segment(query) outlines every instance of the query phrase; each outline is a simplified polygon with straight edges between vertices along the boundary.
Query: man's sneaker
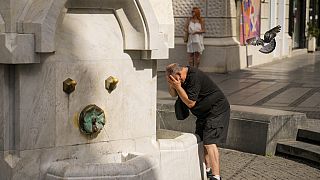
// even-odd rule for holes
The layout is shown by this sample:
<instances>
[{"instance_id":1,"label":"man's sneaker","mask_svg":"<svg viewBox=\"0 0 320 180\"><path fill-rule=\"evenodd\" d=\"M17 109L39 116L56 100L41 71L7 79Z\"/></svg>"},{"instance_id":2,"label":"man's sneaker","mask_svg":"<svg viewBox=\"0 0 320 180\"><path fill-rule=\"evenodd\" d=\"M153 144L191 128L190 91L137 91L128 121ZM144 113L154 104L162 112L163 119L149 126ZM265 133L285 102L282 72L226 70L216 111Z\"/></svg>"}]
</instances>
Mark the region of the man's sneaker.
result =
<instances>
[{"instance_id":1,"label":"man's sneaker","mask_svg":"<svg viewBox=\"0 0 320 180\"><path fill-rule=\"evenodd\" d=\"M213 176L213 175L208 179L211 180L219 180ZM221 180L222 180L221 176L220 179Z\"/></svg>"},{"instance_id":2,"label":"man's sneaker","mask_svg":"<svg viewBox=\"0 0 320 180\"><path fill-rule=\"evenodd\" d=\"M208 171L206 171L207 178L211 178L213 177L212 170L211 169ZM211 180L212 179L210 179L210 180Z\"/></svg>"}]
</instances>

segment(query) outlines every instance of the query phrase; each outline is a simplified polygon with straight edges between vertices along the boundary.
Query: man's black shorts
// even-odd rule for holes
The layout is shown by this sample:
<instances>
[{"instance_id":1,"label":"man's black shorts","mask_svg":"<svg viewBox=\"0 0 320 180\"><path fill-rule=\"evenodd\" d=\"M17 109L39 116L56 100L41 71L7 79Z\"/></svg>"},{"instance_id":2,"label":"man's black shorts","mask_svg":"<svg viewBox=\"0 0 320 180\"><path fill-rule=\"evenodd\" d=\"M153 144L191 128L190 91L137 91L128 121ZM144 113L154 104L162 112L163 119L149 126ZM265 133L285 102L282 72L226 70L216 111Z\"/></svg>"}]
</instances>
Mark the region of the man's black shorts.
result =
<instances>
[{"instance_id":1,"label":"man's black shorts","mask_svg":"<svg viewBox=\"0 0 320 180\"><path fill-rule=\"evenodd\" d=\"M204 144L204 145L215 144L220 144L225 143L227 138L228 128L230 116L230 110L228 110L223 113L217 116L208 116L208 118L204 119L197 119L196 124L196 130L195 134L199 135Z\"/></svg>"}]
</instances>

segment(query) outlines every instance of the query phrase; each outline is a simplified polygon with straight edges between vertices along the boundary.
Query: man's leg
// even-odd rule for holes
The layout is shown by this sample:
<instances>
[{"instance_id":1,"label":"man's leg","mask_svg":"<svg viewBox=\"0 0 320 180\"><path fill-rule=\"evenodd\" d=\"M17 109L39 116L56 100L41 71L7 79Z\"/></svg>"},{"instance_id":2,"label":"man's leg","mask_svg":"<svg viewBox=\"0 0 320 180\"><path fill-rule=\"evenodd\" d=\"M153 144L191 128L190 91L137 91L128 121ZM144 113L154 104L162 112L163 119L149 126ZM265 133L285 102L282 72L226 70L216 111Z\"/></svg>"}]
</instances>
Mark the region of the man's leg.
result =
<instances>
[{"instance_id":1,"label":"man's leg","mask_svg":"<svg viewBox=\"0 0 320 180\"><path fill-rule=\"evenodd\" d=\"M209 163L211 166L212 169L212 173L215 177L216 175L220 176L220 167L219 154L218 149L216 145L217 144L208 144L210 145L205 145L205 148L208 154Z\"/></svg>"},{"instance_id":2,"label":"man's leg","mask_svg":"<svg viewBox=\"0 0 320 180\"><path fill-rule=\"evenodd\" d=\"M206 168L211 168L211 165L208 153L205 147L204 149L204 157Z\"/></svg>"},{"instance_id":3,"label":"man's leg","mask_svg":"<svg viewBox=\"0 0 320 180\"><path fill-rule=\"evenodd\" d=\"M213 176L210 159L207 151L204 145L204 157L206 168L206 172L207 178L212 178Z\"/></svg>"}]
</instances>

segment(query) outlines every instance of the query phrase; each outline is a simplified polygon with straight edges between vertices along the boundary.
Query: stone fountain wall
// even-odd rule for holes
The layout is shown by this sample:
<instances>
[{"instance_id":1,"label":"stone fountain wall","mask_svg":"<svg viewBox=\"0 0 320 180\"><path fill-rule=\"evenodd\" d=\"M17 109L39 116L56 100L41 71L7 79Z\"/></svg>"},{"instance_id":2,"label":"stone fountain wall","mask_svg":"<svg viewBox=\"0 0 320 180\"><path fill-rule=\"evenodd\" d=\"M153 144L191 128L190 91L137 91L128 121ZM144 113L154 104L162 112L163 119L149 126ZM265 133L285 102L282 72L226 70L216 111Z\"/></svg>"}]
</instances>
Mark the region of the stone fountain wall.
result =
<instances>
[{"instance_id":1,"label":"stone fountain wall","mask_svg":"<svg viewBox=\"0 0 320 180\"><path fill-rule=\"evenodd\" d=\"M122 152L136 152L144 154L154 160L160 161L160 151L156 136L156 82L157 60L168 58L168 49L173 46L174 32L172 6L171 1L143 0L18 0L5 0L0 2L0 161L0 179L43 179L48 178L48 169L56 175L67 176L68 173L61 173L55 162L62 162L65 167L71 160L80 163L99 163L103 164L123 161L110 161L110 155ZM88 104L95 104L105 111L106 124L96 138L90 138L79 131L79 114ZM115 90L108 92L105 87L105 80L111 75L120 80ZM69 78L77 82L74 92L68 94L63 91L63 82ZM160 179L159 162L148 164L152 175L151 179ZM196 145L198 140L193 140ZM100 167L111 167L103 165Z\"/></svg>"}]
</instances>

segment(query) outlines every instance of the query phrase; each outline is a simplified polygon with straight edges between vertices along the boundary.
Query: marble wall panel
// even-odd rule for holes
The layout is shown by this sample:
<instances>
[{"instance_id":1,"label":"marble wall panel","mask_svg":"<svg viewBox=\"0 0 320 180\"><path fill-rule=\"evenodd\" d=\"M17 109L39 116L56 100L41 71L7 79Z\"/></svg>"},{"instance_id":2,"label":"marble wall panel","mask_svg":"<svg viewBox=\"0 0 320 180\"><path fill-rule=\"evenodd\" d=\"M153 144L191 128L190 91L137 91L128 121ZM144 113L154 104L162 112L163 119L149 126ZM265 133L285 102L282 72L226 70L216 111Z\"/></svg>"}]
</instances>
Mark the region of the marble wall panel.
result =
<instances>
[{"instance_id":1,"label":"marble wall panel","mask_svg":"<svg viewBox=\"0 0 320 180\"><path fill-rule=\"evenodd\" d=\"M270 4L268 3L261 3L261 18L270 18Z\"/></svg>"},{"instance_id":2,"label":"marble wall panel","mask_svg":"<svg viewBox=\"0 0 320 180\"><path fill-rule=\"evenodd\" d=\"M0 3L0 10L9 9L10 9L10 1L6 0L1 0Z\"/></svg>"},{"instance_id":3,"label":"marble wall panel","mask_svg":"<svg viewBox=\"0 0 320 180\"><path fill-rule=\"evenodd\" d=\"M222 42L218 42L213 45L207 44L205 42L205 49L203 52L201 62L199 67L202 71L209 72L216 72L223 73L227 71L233 71L238 69L241 67L243 68L247 66L242 63L246 63L245 53L245 49L239 48L239 46L233 45L230 43L229 47L219 46L215 44L223 44ZM176 52L170 52L170 57L169 62L175 62L186 65L187 64L187 60L186 45L181 43L182 44L176 44L174 51ZM221 41L236 41L229 38L221 38ZM165 67L160 68L164 69Z\"/></svg>"},{"instance_id":4,"label":"marble wall panel","mask_svg":"<svg viewBox=\"0 0 320 180\"><path fill-rule=\"evenodd\" d=\"M289 19L286 19L285 22L285 26L288 27L289 27ZM289 32L289 28L283 28L280 30L284 30L286 34L287 33Z\"/></svg>"},{"instance_id":5,"label":"marble wall panel","mask_svg":"<svg viewBox=\"0 0 320 180\"><path fill-rule=\"evenodd\" d=\"M90 8L101 8L101 0L89 0L91 1L85 0L68 0L67 3L70 3L66 6L68 7L77 8L81 8L85 7Z\"/></svg>"},{"instance_id":6,"label":"marble wall panel","mask_svg":"<svg viewBox=\"0 0 320 180\"><path fill-rule=\"evenodd\" d=\"M18 116L19 127L16 123L16 126L21 128L17 131L20 131L20 150L50 147L54 146L55 138L55 99L56 101L55 92L56 87L55 84L55 80L56 70L54 64L49 62L47 63L43 61L41 64L35 65L31 65L27 67L23 65L19 66L16 71L17 81L17 87L15 87L21 91L17 95L16 99L19 98L17 106L17 110L19 111L19 118Z\"/></svg>"},{"instance_id":7,"label":"marble wall panel","mask_svg":"<svg viewBox=\"0 0 320 180\"><path fill-rule=\"evenodd\" d=\"M159 21L159 24L160 32L163 32L165 35L166 42L168 43L168 47L173 48L174 46L174 26L173 9L172 2L171 0L165 1L152 0L150 2L152 6L158 21Z\"/></svg>"},{"instance_id":8,"label":"marble wall panel","mask_svg":"<svg viewBox=\"0 0 320 180\"><path fill-rule=\"evenodd\" d=\"M31 34L2 33L1 35L0 33L0 55L1 53L2 57L0 60L1 63L8 64L21 64L34 63L38 63L39 61L39 56L34 51L34 36L35 35ZM10 46L7 45L10 44Z\"/></svg>"},{"instance_id":9,"label":"marble wall panel","mask_svg":"<svg viewBox=\"0 0 320 180\"><path fill-rule=\"evenodd\" d=\"M5 28L4 32L10 32L12 31L12 27L11 23L12 25L11 21L12 23L11 16L11 12L9 8L5 9L2 9L1 12L0 10L2 18L4 22L4 26Z\"/></svg>"},{"instance_id":10,"label":"marble wall panel","mask_svg":"<svg viewBox=\"0 0 320 180\"><path fill-rule=\"evenodd\" d=\"M57 98L56 104L57 108L56 118L57 122L57 127L56 131L57 139L56 143L59 145L88 143L88 139L80 134L77 124L77 116L85 106L92 104L96 104L105 111L106 120L106 124L102 132L94 139L89 142L107 141L121 139L127 139L144 136L151 136L155 131L155 108L154 97L156 97L155 81L152 77L152 70L150 65L136 71L133 68L134 65L130 59L118 59L113 61L110 60L102 62L61 62L57 63L57 68L60 71L56 74L57 78L56 83L57 90L56 94ZM76 90L69 95L65 94L62 90L62 82L69 77L77 81ZM119 83L116 89L109 94L105 87L104 81L110 76L119 78ZM142 123L146 128L141 128ZM152 61L145 61L149 63Z\"/></svg>"},{"instance_id":11,"label":"marble wall panel","mask_svg":"<svg viewBox=\"0 0 320 180\"><path fill-rule=\"evenodd\" d=\"M28 150L26 151L21 151L20 154L20 158L19 160L12 170L12 177L9 179L16 180L23 180L21 179L27 180L31 180L40 179L40 172L39 174L40 168L40 162L41 150Z\"/></svg>"},{"instance_id":12,"label":"marble wall panel","mask_svg":"<svg viewBox=\"0 0 320 180\"><path fill-rule=\"evenodd\" d=\"M289 12L290 8L289 10L289 4L286 4L286 9L285 18L288 19L289 19Z\"/></svg>"},{"instance_id":13,"label":"marble wall panel","mask_svg":"<svg viewBox=\"0 0 320 180\"><path fill-rule=\"evenodd\" d=\"M131 127L135 133L131 135L134 137L141 137L153 135L155 134L156 126L156 77L154 74L155 68L152 61L145 61L141 62L141 60L134 60L134 64L139 63L142 67L146 68L142 71L137 69L134 73L129 71L128 74L132 74L131 80L127 80L125 87L124 95L125 94L129 95L125 97L125 101L131 103L125 103L123 107L125 109L129 109L128 113L124 113L125 119L130 119L131 123ZM141 124L142 125L147 128L141 128ZM138 84L143 83L143 86Z\"/></svg>"},{"instance_id":14,"label":"marble wall panel","mask_svg":"<svg viewBox=\"0 0 320 180\"><path fill-rule=\"evenodd\" d=\"M56 38L56 55L61 59L66 59L71 60L71 59L91 61L89 60L102 60L122 58L127 56L123 52L123 40L121 30L119 25L116 19L113 14L106 14L102 15L96 14L66 14L63 21L61 26L58 28Z\"/></svg>"},{"instance_id":15,"label":"marble wall panel","mask_svg":"<svg viewBox=\"0 0 320 180\"><path fill-rule=\"evenodd\" d=\"M269 24L270 20L268 19L261 19L261 23L260 34L263 38L264 33L269 30L270 30L270 28Z\"/></svg>"},{"instance_id":16,"label":"marble wall panel","mask_svg":"<svg viewBox=\"0 0 320 180\"><path fill-rule=\"evenodd\" d=\"M135 151L141 153L151 155L158 158L157 159L161 158L160 157L160 155L158 143L156 140L156 135L149 137L144 137L135 139Z\"/></svg>"},{"instance_id":17,"label":"marble wall panel","mask_svg":"<svg viewBox=\"0 0 320 180\"><path fill-rule=\"evenodd\" d=\"M5 3L4 1L0 2L0 13L2 16L6 25L5 33L6 32L16 32L17 27L17 23L16 23L19 17L27 3L28 0L7 0Z\"/></svg>"},{"instance_id":18,"label":"marble wall panel","mask_svg":"<svg viewBox=\"0 0 320 180\"><path fill-rule=\"evenodd\" d=\"M235 18L205 18L205 24L206 32L204 35L204 37L227 37L236 36L236 24L237 22ZM179 37L180 36L181 38L184 34L184 33L183 29L185 24L186 19L184 18L175 18L175 35Z\"/></svg>"},{"instance_id":19,"label":"marble wall panel","mask_svg":"<svg viewBox=\"0 0 320 180\"><path fill-rule=\"evenodd\" d=\"M207 17L236 17L236 4L234 0L221 1L213 0L208 0L207 3Z\"/></svg>"},{"instance_id":20,"label":"marble wall panel","mask_svg":"<svg viewBox=\"0 0 320 180\"><path fill-rule=\"evenodd\" d=\"M206 10L206 3L205 1L193 0L184 1L180 0L173 0L173 12L175 17L189 17L191 16L191 12L193 7L200 7L201 9L201 16L205 17L207 13Z\"/></svg>"},{"instance_id":21,"label":"marble wall panel","mask_svg":"<svg viewBox=\"0 0 320 180\"><path fill-rule=\"evenodd\" d=\"M56 76L57 76L56 83L57 89L56 93L57 99L56 106L57 104L57 115L56 113L57 127L56 131L57 139L57 145L76 144L87 143L87 138L80 133L77 122L78 121L78 117L83 108L90 104L95 104L104 110L106 119L106 124L102 132L97 137L89 142L106 141L117 138L124 138L127 133L121 130L121 123L115 123L118 122L123 122L123 129L128 128L128 123L124 121L121 107L123 103L123 98L121 89L123 78L122 73L119 73L120 69L113 65L111 61L108 61L103 63L96 62L88 63L78 62L80 63L62 62L57 63L57 67L59 71ZM62 83L67 77L77 81L76 90L69 95L62 91ZM110 94L106 91L104 81L111 75L118 78L120 82L117 88ZM117 136L109 137L111 129Z\"/></svg>"},{"instance_id":22,"label":"marble wall panel","mask_svg":"<svg viewBox=\"0 0 320 180\"><path fill-rule=\"evenodd\" d=\"M184 36L184 27L186 22L186 18L177 18L173 19L175 20L175 36L182 37Z\"/></svg>"},{"instance_id":23,"label":"marble wall panel","mask_svg":"<svg viewBox=\"0 0 320 180\"><path fill-rule=\"evenodd\" d=\"M9 132L12 132L12 124L9 123L13 120L9 117L10 109L10 103L9 92L14 90L11 89L10 91L9 86L9 66L7 65L0 65L0 112L0 151L6 151L12 149L12 147L10 147L10 143L14 142L14 137L10 136Z\"/></svg>"},{"instance_id":24,"label":"marble wall panel","mask_svg":"<svg viewBox=\"0 0 320 180\"><path fill-rule=\"evenodd\" d=\"M1 17L1 12L0 14L0 33L6 32L5 31L5 22L2 16Z\"/></svg>"},{"instance_id":25,"label":"marble wall panel","mask_svg":"<svg viewBox=\"0 0 320 180\"><path fill-rule=\"evenodd\" d=\"M0 65L0 151L3 151L4 149L4 139L5 135L4 132L5 128L4 125L5 121L4 112L4 106L5 106L4 102L5 98L4 96L5 80L4 81L5 73L5 65Z\"/></svg>"},{"instance_id":26,"label":"marble wall panel","mask_svg":"<svg viewBox=\"0 0 320 180\"><path fill-rule=\"evenodd\" d=\"M236 36L236 24L237 22L235 18L230 18L232 19L227 18L219 19L211 18L207 18L206 21L206 30L205 37L227 37Z\"/></svg>"},{"instance_id":27,"label":"marble wall panel","mask_svg":"<svg viewBox=\"0 0 320 180\"><path fill-rule=\"evenodd\" d=\"M57 1L51 0L35 0L33 1L29 1L29 4L25 8L19 19L18 25L18 29L19 33L31 33L35 34L36 46L35 45L36 52L55 52L55 38L54 40L56 28L62 19L63 15L65 11L64 7L66 0L61 0Z\"/></svg>"},{"instance_id":28,"label":"marble wall panel","mask_svg":"<svg viewBox=\"0 0 320 180\"><path fill-rule=\"evenodd\" d=\"M55 68L60 70L56 75L56 85L57 89L56 94L57 100L56 104L57 110L56 116L57 124L56 134L57 136L56 145L66 145L87 143L88 139L80 134L78 127L74 120L76 117L86 105L95 104L105 110L107 123L104 129L96 139L89 141L91 142L106 141L120 139L127 139L144 136L151 136L155 131L155 115L156 81L154 75L154 66L152 61L132 61L129 56L123 52L123 40L120 28L113 14L98 15L67 14L61 26L57 32L57 51L54 56L48 58L57 63ZM110 95L104 87L104 80L110 76L116 76L120 81L117 88ZM68 95L62 91L62 82L68 78L72 78L78 82L76 89L72 94ZM151 128L141 128L141 123L145 126Z\"/></svg>"}]
</instances>

